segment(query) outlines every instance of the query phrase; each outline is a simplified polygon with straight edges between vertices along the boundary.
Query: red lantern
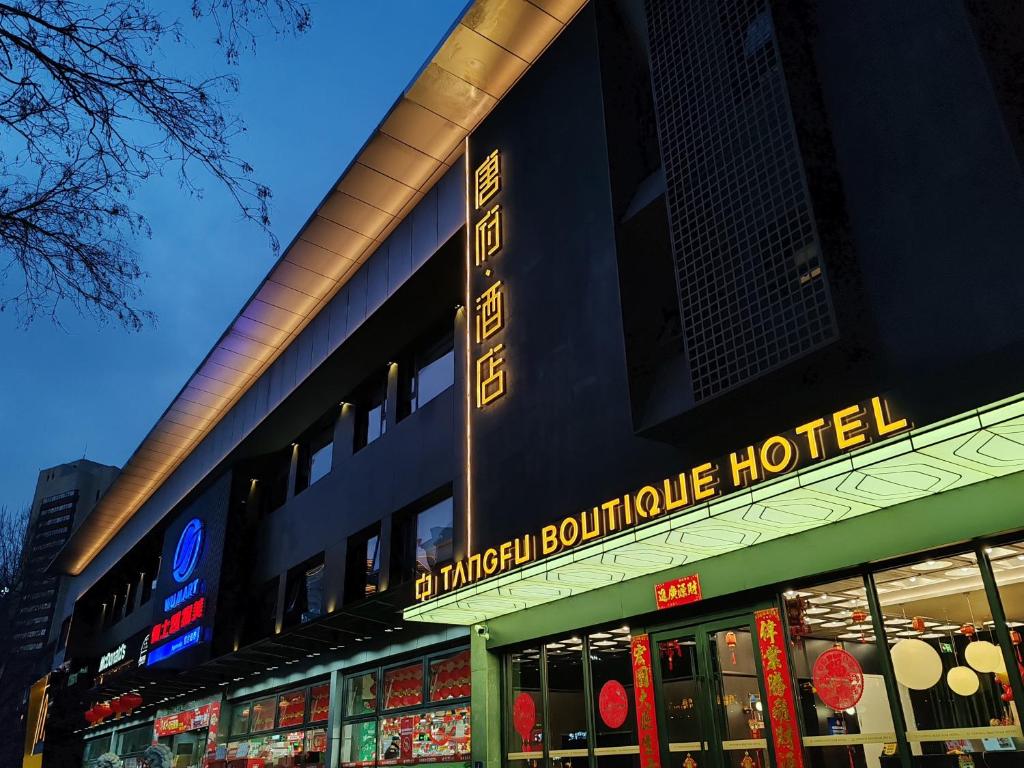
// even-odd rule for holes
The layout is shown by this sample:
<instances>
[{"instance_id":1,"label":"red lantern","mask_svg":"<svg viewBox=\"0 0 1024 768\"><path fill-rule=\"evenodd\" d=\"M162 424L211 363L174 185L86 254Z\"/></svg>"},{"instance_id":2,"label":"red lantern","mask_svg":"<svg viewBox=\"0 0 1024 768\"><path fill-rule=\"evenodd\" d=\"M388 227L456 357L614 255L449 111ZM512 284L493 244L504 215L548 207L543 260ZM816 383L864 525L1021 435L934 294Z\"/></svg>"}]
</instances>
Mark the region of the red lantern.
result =
<instances>
[{"instance_id":1,"label":"red lantern","mask_svg":"<svg viewBox=\"0 0 1024 768\"><path fill-rule=\"evenodd\" d=\"M962 634L968 637L972 637L976 634L976 629L974 625L970 623L966 623L961 626L960 631Z\"/></svg>"},{"instance_id":2,"label":"red lantern","mask_svg":"<svg viewBox=\"0 0 1024 768\"><path fill-rule=\"evenodd\" d=\"M129 712L141 706L143 700L142 696L133 692L125 694L121 697L126 704Z\"/></svg>"},{"instance_id":3,"label":"red lantern","mask_svg":"<svg viewBox=\"0 0 1024 768\"><path fill-rule=\"evenodd\" d=\"M925 627L925 619L920 616L914 616L912 620L911 625L912 629L918 631L924 631Z\"/></svg>"},{"instance_id":4,"label":"red lantern","mask_svg":"<svg viewBox=\"0 0 1024 768\"><path fill-rule=\"evenodd\" d=\"M113 712L111 705L107 702L102 702L95 705L94 710L99 716L100 721L106 718L111 716Z\"/></svg>"},{"instance_id":5,"label":"red lantern","mask_svg":"<svg viewBox=\"0 0 1024 768\"><path fill-rule=\"evenodd\" d=\"M851 614L852 621L855 623L860 623L864 622L867 618L868 614L864 610L860 609L854 609Z\"/></svg>"},{"instance_id":6,"label":"red lantern","mask_svg":"<svg viewBox=\"0 0 1024 768\"><path fill-rule=\"evenodd\" d=\"M1016 630L1010 630L1010 638L1013 645L1019 645L1021 642L1021 637L1020 633Z\"/></svg>"},{"instance_id":7,"label":"red lantern","mask_svg":"<svg viewBox=\"0 0 1024 768\"><path fill-rule=\"evenodd\" d=\"M728 631L725 636L725 641L731 653L731 662L733 665L737 665L737 660L735 650L737 643L737 637L734 631Z\"/></svg>"},{"instance_id":8,"label":"red lantern","mask_svg":"<svg viewBox=\"0 0 1024 768\"><path fill-rule=\"evenodd\" d=\"M113 698L110 702L110 705L113 712L116 716L120 716L128 712L129 708L123 696Z\"/></svg>"},{"instance_id":9,"label":"red lantern","mask_svg":"<svg viewBox=\"0 0 1024 768\"><path fill-rule=\"evenodd\" d=\"M99 721L99 716L96 712L94 706L86 710L83 712L84 717L90 726L93 725Z\"/></svg>"},{"instance_id":10,"label":"red lantern","mask_svg":"<svg viewBox=\"0 0 1024 768\"><path fill-rule=\"evenodd\" d=\"M1012 689L1009 684L1002 684L1003 692L1000 697L1003 702L1009 702L1013 700L1013 694Z\"/></svg>"}]
</instances>

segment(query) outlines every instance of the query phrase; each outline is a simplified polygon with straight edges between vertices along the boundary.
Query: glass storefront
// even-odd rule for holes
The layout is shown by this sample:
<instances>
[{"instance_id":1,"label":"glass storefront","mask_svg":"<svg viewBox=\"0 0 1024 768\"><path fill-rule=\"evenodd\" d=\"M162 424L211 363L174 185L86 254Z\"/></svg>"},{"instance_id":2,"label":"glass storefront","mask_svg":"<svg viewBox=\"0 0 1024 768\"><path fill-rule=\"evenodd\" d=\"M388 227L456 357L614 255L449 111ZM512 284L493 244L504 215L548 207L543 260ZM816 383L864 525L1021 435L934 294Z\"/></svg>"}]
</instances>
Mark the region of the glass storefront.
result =
<instances>
[{"instance_id":1,"label":"glass storefront","mask_svg":"<svg viewBox=\"0 0 1024 768\"><path fill-rule=\"evenodd\" d=\"M673 625L671 611L656 615L658 623L643 628L605 627L567 637L552 636L504 654L504 758L510 768L638 768L641 763L631 636L648 635L657 717L654 751L661 764L678 768L768 768L788 743L803 749L803 764L812 768L871 768L1024 765L1024 747L1016 700L1024 673L1024 546L1023 542L934 553L828 580L812 581L754 605L703 618L690 606ZM769 631L778 644L769 644L757 617L767 613L776 618Z\"/></svg>"},{"instance_id":2,"label":"glass storefront","mask_svg":"<svg viewBox=\"0 0 1024 768\"><path fill-rule=\"evenodd\" d=\"M345 678L340 764L347 768L446 762L468 763L470 758L471 732L469 696L471 691L469 650L463 650L359 673Z\"/></svg>"},{"instance_id":3,"label":"glass storefront","mask_svg":"<svg viewBox=\"0 0 1024 768\"><path fill-rule=\"evenodd\" d=\"M263 696L253 700L234 702L227 735L218 748L218 758L229 762L246 760L257 761L267 768L292 768L296 766L323 766L326 750L326 724L329 702L329 685L324 682L312 686L288 689L272 696Z\"/></svg>"}]
</instances>

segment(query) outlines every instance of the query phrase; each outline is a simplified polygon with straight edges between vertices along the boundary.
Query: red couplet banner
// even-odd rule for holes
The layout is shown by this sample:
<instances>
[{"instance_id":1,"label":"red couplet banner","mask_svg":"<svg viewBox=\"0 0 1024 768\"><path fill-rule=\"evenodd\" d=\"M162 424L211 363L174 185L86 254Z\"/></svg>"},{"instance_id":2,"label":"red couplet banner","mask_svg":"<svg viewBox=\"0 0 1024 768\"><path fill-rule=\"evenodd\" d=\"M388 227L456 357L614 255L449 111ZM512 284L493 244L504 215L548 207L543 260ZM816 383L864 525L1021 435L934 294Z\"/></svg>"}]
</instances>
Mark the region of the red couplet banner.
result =
<instances>
[{"instance_id":1,"label":"red couplet banner","mask_svg":"<svg viewBox=\"0 0 1024 768\"><path fill-rule=\"evenodd\" d=\"M794 699L786 650L786 641L779 609L768 609L755 612L755 623L767 701L766 710L769 716L776 759L779 768L803 768L802 749L795 713Z\"/></svg>"},{"instance_id":2,"label":"red couplet banner","mask_svg":"<svg viewBox=\"0 0 1024 768\"><path fill-rule=\"evenodd\" d=\"M654 687L650 642L647 633L633 636L631 643L631 654L633 670L635 706L640 753L640 768L660 768L660 760Z\"/></svg>"}]
</instances>

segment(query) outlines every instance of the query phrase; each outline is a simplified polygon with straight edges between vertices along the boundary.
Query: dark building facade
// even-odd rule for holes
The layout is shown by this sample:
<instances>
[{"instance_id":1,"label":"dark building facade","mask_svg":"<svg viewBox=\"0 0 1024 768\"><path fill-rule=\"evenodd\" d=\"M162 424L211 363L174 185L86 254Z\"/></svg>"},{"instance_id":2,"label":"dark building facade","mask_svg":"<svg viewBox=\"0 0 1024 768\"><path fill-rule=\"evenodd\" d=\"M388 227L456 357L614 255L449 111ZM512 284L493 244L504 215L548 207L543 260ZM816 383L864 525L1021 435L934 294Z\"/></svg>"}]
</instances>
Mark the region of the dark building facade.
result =
<instances>
[{"instance_id":1,"label":"dark building facade","mask_svg":"<svg viewBox=\"0 0 1024 768\"><path fill-rule=\"evenodd\" d=\"M857 12L817 3L481 0L470 5L133 456L118 480L56 558L51 571L73 575L75 601L64 663L77 672L52 697L84 717L67 737L88 765L107 750L135 762L151 742L167 746L177 766L377 766L448 762L517 768L701 768L1014 765L1020 758L1024 548L1019 500L1024 466L1024 327L1016 317L1024 285L1016 244L1024 239L1019 100L1009 82L1024 53L1015 9L967 2L859 4Z\"/></svg>"}]
</instances>

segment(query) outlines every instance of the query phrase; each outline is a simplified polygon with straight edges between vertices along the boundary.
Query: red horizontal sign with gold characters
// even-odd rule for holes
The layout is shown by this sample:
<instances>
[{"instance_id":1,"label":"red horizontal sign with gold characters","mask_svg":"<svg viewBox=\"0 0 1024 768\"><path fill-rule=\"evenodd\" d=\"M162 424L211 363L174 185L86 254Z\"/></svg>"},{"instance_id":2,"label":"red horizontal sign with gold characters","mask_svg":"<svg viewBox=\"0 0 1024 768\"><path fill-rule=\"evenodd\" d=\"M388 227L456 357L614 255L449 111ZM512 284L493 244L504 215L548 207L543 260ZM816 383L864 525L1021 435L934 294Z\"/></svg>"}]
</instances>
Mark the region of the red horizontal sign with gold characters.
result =
<instances>
[{"instance_id":1,"label":"red horizontal sign with gold characters","mask_svg":"<svg viewBox=\"0 0 1024 768\"><path fill-rule=\"evenodd\" d=\"M697 602L702 599L699 574L692 574L655 585L655 594L656 608L661 610Z\"/></svg>"},{"instance_id":2,"label":"red horizontal sign with gold characters","mask_svg":"<svg viewBox=\"0 0 1024 768\"><path fill-rule=\"evenodd\" d=\"M540 559L646 523L662 516L680 514L696 506L907 431L914 426L909 419L893 414L889 404L879 395L864 402L848 405L752 444L742 446L720 458L698 464L606 500L595 499L593 506L567 515L562 519L444 565L417 578L414 592L418 601L429 600L490 577L505 573Z\"/></svg>"}]
</instances>

